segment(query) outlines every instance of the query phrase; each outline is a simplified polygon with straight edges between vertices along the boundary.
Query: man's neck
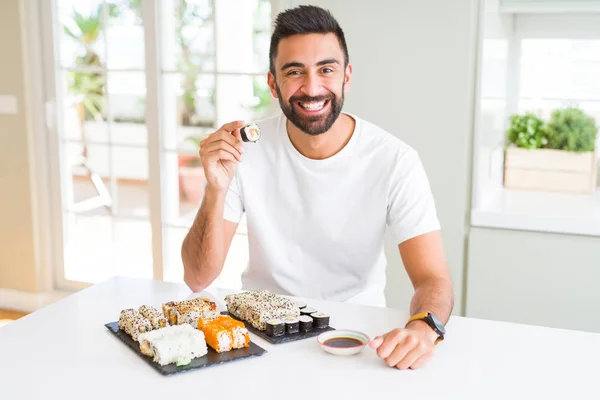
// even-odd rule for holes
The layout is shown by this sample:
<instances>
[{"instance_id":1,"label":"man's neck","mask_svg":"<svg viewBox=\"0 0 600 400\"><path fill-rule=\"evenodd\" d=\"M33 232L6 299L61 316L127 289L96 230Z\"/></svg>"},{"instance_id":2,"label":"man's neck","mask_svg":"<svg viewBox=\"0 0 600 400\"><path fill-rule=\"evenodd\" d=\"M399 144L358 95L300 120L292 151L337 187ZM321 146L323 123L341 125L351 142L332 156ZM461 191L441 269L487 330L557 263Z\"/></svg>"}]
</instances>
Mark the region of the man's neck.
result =
<instances>
[{"instance_id":1,"label":"man's neck","mask_svg":"<svg viewBox=\"0 0 600 400\"><path fill-rule=\"evenodd\" d=\"M336 154L346 146L353 134L355 127L355 120L351 117L341 112L339 117L327 132L315 136L304 133L288 120L286 122L286 126L288 135L292 144L300 154L308 158L318 160L326 159Z\"/></svg>"}]
</instances>

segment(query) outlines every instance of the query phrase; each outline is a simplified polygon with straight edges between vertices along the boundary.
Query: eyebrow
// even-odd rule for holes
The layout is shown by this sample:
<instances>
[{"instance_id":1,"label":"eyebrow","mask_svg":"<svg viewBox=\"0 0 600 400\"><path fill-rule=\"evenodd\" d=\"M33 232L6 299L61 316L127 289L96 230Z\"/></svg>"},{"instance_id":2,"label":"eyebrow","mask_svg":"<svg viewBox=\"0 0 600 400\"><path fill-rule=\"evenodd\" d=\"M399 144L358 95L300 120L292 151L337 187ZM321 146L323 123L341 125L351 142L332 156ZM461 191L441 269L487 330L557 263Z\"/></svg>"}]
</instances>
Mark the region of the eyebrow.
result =
<instances>
[{"instance_id":1,"label":"eyebrow","mask_svg":"<svg viewBox=\"0 0 600 400\"><path fill-rule=\"evenodd\" d=\"M299 67L300 68L305 67L305 64L298 62L288 62L283 65L280 70L283 71L289 68L295 67ZM328 59L322 60L316 63L317 66L321 66L331 64L340 64L337 60L332 58L333 59Z\"/></svg>"}]
</instances>

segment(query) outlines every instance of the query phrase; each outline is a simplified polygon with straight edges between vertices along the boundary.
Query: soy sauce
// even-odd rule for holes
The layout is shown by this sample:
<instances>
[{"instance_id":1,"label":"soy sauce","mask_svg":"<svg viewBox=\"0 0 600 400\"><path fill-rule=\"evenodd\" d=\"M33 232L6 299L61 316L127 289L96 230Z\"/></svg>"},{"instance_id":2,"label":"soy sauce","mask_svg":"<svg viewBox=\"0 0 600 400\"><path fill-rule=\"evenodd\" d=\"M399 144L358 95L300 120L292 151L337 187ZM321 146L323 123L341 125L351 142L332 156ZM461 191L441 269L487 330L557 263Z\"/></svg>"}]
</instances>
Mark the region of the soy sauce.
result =
<instances>
[{"instance_id":1,"label":"soy sauce","mask_svg":"<svg viewBox=\"0 0 600 400\"><path fill-rule=\"evenodd\" d=\"M347 348L352 347L359 346L363 345L363 342L355 338L347 337L334 337L324 341L324 345L325 344L332 347L341 348Z\"/></svg>"}]
</instances>

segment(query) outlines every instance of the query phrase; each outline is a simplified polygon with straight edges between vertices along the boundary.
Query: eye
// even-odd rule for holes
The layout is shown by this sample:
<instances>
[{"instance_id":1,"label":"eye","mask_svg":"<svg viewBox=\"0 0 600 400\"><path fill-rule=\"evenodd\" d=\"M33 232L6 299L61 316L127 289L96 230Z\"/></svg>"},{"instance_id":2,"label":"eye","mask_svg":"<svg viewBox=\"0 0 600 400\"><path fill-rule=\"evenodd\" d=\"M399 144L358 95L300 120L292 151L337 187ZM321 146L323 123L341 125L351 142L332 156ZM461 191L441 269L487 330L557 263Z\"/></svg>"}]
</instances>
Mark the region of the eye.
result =
<instances>
[{"instance_id":1,"label":"eye","mask_svg":"<svg viewBox=\"0 0 600 400\"><path fill-rule=\"evenodd\" d=\"M335 71L333 69L329 67L326 67L322 69L322 72L325 73L331 73Z\"/></svg>"},{"instance_id":2,"label":"eye","mask_svg":"<svg viewBox=\"0 0 600 400\"><path fill-rule=\"evenodd\" d=\"M297 70L292 70L287 73L288 76L299 75L301 74L301 72Z\"/></svg>"}]
</instances>

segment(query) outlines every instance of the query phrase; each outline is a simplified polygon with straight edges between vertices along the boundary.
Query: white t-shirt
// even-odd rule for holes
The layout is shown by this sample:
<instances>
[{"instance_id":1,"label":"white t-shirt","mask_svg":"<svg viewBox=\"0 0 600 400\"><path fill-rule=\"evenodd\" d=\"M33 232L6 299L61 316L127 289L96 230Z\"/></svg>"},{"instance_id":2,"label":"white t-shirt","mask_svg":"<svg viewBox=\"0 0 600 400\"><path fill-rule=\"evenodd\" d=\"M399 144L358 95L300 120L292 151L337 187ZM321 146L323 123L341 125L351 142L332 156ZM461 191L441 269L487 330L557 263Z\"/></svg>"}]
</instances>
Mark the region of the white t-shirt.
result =
<instances>
[{"instance_id":1,"label":"white t-shirt","mask_svg":"<svg viewBox=\"0 0 600 400\"><path fill-rule=\"evenodd\" d=\"M265 289L280 294L378 306L385 306L386 264L383 243L387 226L398 243L422 234L440 229L434 202L427 177L417 152L404 142L371 123L349 114L356 122L354 133L345 147L332 157L322 160L308 159L297 151L287 135L285 115L281 115L257 122L262 133L258 143L246 143L244 157L230 186L226 199L224 218L237 223L246 214L249 245L249 263L242 277L242 289Z\"/></svg>"}]
</instances>

